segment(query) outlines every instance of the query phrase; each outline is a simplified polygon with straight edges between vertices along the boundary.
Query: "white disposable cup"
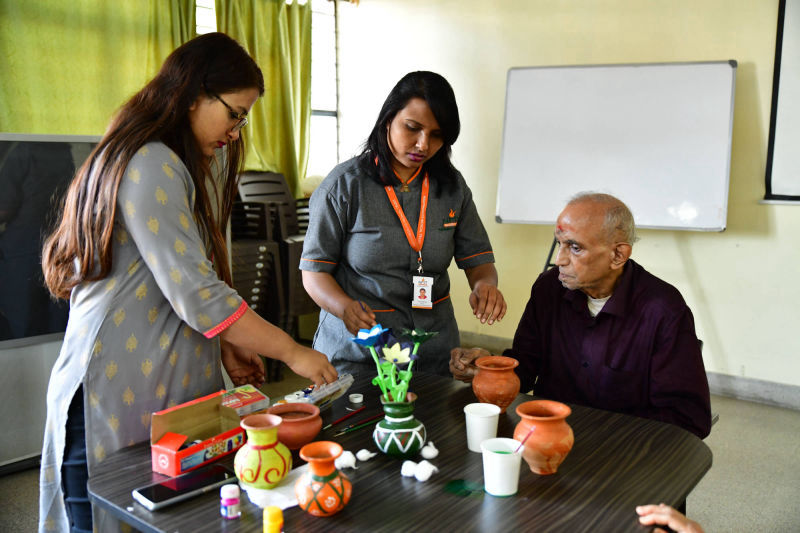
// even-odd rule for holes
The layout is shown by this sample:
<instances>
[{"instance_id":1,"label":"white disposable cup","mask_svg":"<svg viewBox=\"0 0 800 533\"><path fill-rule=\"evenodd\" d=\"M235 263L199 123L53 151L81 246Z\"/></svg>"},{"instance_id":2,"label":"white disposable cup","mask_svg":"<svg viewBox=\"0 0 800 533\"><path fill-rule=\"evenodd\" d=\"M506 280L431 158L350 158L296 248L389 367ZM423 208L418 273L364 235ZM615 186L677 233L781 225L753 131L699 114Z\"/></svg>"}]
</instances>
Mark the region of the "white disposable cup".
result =
<instances>
[{"instance_id":1,"label":"white disposable cup","mask_svg":"<svg viewBox=\"0 0 800 533\"><path fill-rule=\"evenodd\" d=\"M494 496L510 496L517 493L520 474L521 453L514 453L521 443L511 438L492 438L481 442L483 464L484 482L484 488L486 492Z\"/></svg>"},{"instance_id":2,"label":"white disposable cup","mask_svg":"<svg viewBox=\"0 0 800 533\"><path fill-rule=\"evenodd\" d=\"M465 406L464 409L466 420L467 440L468 450L475 452L481 453L481 442L487 439L496 437L500 407L496 405L487 403L472 403Z\"/></svg>"}]
</instances>

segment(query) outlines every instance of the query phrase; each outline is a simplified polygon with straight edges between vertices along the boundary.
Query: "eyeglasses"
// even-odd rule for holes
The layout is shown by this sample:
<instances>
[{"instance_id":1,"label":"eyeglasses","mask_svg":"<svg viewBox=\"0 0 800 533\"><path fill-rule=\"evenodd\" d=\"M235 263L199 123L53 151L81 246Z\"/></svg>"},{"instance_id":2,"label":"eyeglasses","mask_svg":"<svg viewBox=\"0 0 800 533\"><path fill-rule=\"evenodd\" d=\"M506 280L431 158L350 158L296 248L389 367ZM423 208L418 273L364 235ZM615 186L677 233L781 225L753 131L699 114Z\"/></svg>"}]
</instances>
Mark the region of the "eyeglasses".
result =
<instances>
[{"instance_id":1,"label":"eyeglasses","mask_svg":"<svg viewBox=\"0 0 800 533\"><path fill-rule=\"evenodd\" d=\"M212 92L207 92L212 96L218 100L229 110L230 118L237 121L231 129L230 131L233 133L237 132L243 128L248 122L247 118L246 113L238 113L227 103L218 95Z\"/></svg>"}]
</instances>

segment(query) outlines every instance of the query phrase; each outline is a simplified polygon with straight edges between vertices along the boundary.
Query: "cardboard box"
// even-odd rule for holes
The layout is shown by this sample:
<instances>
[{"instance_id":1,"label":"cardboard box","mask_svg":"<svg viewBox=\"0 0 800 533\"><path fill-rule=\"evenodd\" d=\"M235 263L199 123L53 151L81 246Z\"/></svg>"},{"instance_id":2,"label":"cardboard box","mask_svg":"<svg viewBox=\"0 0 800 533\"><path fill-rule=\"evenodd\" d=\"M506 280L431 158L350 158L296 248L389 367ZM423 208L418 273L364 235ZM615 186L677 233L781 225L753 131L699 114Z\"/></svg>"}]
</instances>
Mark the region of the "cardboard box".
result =
<instances>
[{"instance_id":1,"label":"cardboard box","mask_svg":"<svg viewBox=\"0 0 800 533\"><path fill-rule=\"evenodd\" d=\"M270 405L270 398L253 386L248 384L228 390L224 393L222 403L225 406L235 409L239 416L242 418L251 414L266 412Z\"/></svg>"},{"instance_id":2,"label":"cardboard box","mask_svg":"<svg viewBox=\"0 0 800 533\"><path fill-rule=\"evenodd\" d=\"M152 470L173 477L213 461L238 449L245 441L245 432L240 426L240 418L234 409L222 405L223 390L153 414L151 425L151 442ZM185 443L190 444L182 448Z\"/></svg>"}]
</instances>

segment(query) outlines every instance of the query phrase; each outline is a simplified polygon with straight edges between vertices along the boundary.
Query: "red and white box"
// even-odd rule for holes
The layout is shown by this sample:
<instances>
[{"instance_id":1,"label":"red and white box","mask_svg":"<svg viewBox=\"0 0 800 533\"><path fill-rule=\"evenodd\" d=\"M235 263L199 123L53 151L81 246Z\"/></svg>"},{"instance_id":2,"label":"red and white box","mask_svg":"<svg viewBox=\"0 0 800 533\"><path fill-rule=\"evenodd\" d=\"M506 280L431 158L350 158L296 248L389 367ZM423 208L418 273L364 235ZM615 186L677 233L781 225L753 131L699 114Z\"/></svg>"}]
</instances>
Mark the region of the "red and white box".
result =
<instances>
[{"instance_id":1,"label":"red and white box","mask_svg":"<svg viewBox=\"0 0 800 533\"><path fill-rule=\"evenodd\" d=\"M151 435L152 470L173 477L216 460L235 451L245 443L245 432L240 426L240 418L235 409L224 406L222 402L225 391L217 392L152 414Z\"/></svg>"}]
</instances>

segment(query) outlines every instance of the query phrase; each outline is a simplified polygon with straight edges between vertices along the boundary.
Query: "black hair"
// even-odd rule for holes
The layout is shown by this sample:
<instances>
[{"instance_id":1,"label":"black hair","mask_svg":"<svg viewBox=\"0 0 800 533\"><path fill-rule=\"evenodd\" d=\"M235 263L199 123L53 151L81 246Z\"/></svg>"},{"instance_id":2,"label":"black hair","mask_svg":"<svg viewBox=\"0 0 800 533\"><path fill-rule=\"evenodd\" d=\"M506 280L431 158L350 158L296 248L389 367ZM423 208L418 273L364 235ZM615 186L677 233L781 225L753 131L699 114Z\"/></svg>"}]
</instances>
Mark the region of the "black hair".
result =
<instances>
[{"instance_id":1,"label":"black hair","mask_svg":"<svg viewBox=\"0 0 800 533\"><path fill-rule=\"evenodd\" d=\"M399 112L414 98L424 99L440 126L443 144L436 154L423 164L423 171L428 173L431 181L440 185L436 190L436 195L443 188L452 188L457 182L458 171L451 162L451 147L455 142L460 132L460 121L454 93L451 86L444 77L436 73L427 71L415 71L407 74L400 79L388 95L379 113L378 117L358 159L359 166L370 178L382 185L394 185L391 163L394 157L389 146L387 138L387 126Z\"/></svg>"}]
</instances>

